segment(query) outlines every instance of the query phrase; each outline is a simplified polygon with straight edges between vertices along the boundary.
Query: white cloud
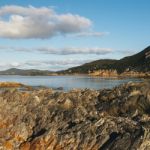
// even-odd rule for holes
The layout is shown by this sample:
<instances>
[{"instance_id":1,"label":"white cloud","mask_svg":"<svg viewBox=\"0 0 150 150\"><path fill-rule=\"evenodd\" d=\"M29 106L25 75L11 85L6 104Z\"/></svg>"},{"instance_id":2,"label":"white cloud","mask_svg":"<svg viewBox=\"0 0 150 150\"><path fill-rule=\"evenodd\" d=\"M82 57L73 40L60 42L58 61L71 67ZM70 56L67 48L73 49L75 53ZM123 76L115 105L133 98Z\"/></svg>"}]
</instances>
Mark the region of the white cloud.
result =
<instances>
[{"instance_id":1,"label":"white cloud","mask_svg":"<svg viewBox=\"0 0 150 150\"><path fill-rule=\"evenodd\" d=\"M93 60L87 59L89 60L73 59L64 59L60 60L50 60L52 61L46 60L41 61L37 60L33 61L34 60L30 61L31 60L24 62L0 62L0 70L5 70L11 68L29 69L34 69L49 70L53 70L53 71L66 69L71 67L76 66L92 61Z\"/></svg>"},{"instance_id":2,"label":"white cloud","mask_svg":"<svg viewBox=\"0 0 150 150\"><path fill-rule=\"evenodd\" d=\"M82 33L77 33L72 36L77 37L103 37L103 36L111 34L108 32L80 32Z\"/></svg>"},{"instance_id":3,"label":"white cloud","mask_svg":"<svg viewBox=\"0 0 150 150\"><path fill-rule=\"evenodd\" d=\"M86 60L72 59L64 59L60 60L54 60L40 61L29 61L24 63L24 65L33 66L37 66L41 65L39 66L47 65L54 66L52 65L56 65L71 66L78 65L82 64L86 62L89 62L91 60Z\"/></svg>"},{"instance_id":4,"label":"white cloud","mask_svg":"<svg viewBox=\"0 0 150 150\"><path fill-rule=\"evenodd\" d=\"M79 54L93 54L102 55L107 54L112 52L112 49L108 48L106 48L92 47L93 48L87 47L80 48L74 47L68 47L64 48L59 48L61 49L57 48L59 49L55 48L38 48L37 50L43 53L43 52L49 54L53 54L64 55Z\"/></svg>"},{"instance_id":5,"label":"white cloud","mask_svg":"<svg viewBox=\"0 0 150 150\"><path fill-rule=\"evenodd\" d=\"M16 67L16 68L21 66L21 63L17 62L12 62L10 63L6 62L8 63L4 62L0 62L0 67L1 69L0 70L9 69L7 68L12 68Z\"/></svg>"},{"instance_id":6,"label":"white cloud","mask_svg":"<svg viewBox=\"0 0 150 150\"><path fill-rule=\"evenodd\" d=\"M90 54L103 55L108 54L113 52L114 51L110 48L106 48L94 47L66 47L62 48L46 47L42 47L32 48L18 47L14 47L0 46L0 50L12 51L23 52L39 52L44 54L48 54L65 55L82 54Z\"/></svg>"},{"instance_id":7,"label":"white cloud","mask_svg":"<svg viewBox=\"0 0 150 150\"><path fill-rule=\"evenodd\" d=\"M101 36L101 33L95 32L91 33L87 32L89 31L92 24L91 20L87 18L78 15L74 15L70 13L64 14L60 14L56 13L53 9L48 7L44 7L36 8L32 6L27 7L11 5L10 6L6 6L0 7L0 30L1 28L0 37L3 38L10 38L14 39L25 38L50 38L57 35L78 34L80 34L77 36Z\"/></svg>"}]
</instances>

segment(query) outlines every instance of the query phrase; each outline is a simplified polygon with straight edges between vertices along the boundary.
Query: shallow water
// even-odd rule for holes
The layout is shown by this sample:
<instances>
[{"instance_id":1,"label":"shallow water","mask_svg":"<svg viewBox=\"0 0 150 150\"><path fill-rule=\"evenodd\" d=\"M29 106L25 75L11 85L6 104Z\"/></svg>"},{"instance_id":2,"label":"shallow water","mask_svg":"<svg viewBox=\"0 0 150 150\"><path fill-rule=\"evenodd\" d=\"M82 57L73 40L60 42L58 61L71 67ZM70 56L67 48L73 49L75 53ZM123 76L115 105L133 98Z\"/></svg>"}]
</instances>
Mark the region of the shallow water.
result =
<instances>
[{"instance_id":1,"label":"shallow water","mask_svg":"<svg viewBox=\"0 0 150 150\"><path fill-rule=\"evenodd\" d=\"M136 79L132 78L128 79L111 79L98 77L82 76L12 76L6 75L4 76L0 76L0 82L5 81L14 82L18 82L32 86L44 86L52 88L56 88L63 87L64 90L69 90L75 88L82 88L99 89L108 88L112 88L119 85L123 83L126 83L130 81L134 81L136 82L141 81L140 79Z\"/></svg>"}]
</instances>

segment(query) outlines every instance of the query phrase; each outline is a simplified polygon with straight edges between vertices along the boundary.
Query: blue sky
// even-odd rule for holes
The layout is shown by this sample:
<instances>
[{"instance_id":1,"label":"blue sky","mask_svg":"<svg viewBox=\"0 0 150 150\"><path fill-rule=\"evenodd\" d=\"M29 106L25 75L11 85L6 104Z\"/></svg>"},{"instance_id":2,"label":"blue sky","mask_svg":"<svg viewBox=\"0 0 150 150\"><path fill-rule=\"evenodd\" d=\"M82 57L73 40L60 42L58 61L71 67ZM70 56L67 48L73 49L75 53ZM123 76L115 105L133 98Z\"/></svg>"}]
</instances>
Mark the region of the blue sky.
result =
<instances>
[{"instance_id":1,"label":"blue sky","mask_svg":"<svg viewBox=\"0 0 150 150\"><path fill-rule=\"evenodd\" d=\"M8 69L12 67L23 68L29 68L55 70L59 70L82 64L93 60L106 58L115 59L119 59L125 56L133 54L140 51L149 46L150 32L150 21L149 17L150 13L150 0L127 0L123 1L119 0L46 0L13 0L0 0L0 26L1 30L0 37L0 70Z\"/></svg>"}]
</instances>

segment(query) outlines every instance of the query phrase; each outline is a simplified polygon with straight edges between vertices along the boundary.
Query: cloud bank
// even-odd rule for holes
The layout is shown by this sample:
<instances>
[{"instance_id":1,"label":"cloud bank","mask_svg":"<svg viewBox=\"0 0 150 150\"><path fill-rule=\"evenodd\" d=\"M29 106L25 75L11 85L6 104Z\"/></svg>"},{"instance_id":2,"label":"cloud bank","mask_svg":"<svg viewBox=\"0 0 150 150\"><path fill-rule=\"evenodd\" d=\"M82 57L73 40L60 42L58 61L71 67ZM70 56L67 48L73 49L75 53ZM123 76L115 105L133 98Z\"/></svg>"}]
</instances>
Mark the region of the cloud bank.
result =
<instances>
[{"instance_id":1,"label":"cloud bank","mask_svg":"<svg viewBox=\"0 0 150 150\"><path fill-rule=\"evenodd\" d=\"M38 52L44 54L49 54L62 55L66 55L83 54L90 54L103 55L108 54L113 52L114 51L110 48L106 48L94 47L67 47L61 48L45 47L30 48L20 47L14 47L0 46L0 50L6 51L10 51L25 52L29 52L33 53L34 52Z\"/></svg>"},{"instance_id":2,"label":"cloud bank","mask_svg":"<svg viewBox=\"0 0 150 150\"><path fill-rule=\"evenodd\" d=\"M80 54L93 54L102 55L107 54L112 52L112 49L108 48L104 48L94 47L90 48L90 47L79 48L75 47L67 47L65 48L38 48L37 51L48 54L51 54L64 55Z\"/></svg>"},{"instance_id":3,"label":"cloud bank","mask_svg":"<svg viewBox=\"0 0 150 150\"><path fill-rule=\"evenodd\" d=\"M108 32L80 32L82 33L77 33L72 36L77 37L103 37L103 36L111 34Z\"/></svg>"},{"instance_id":4,"label":"cloud bank","mask_svg":"<svg viewBox=\"0 0 150 150\"><path fill-rule=\"evenodd\" d=\"M62 14L58 14L54 9L47 7L41 7L37 8L32 6L27 7L12 5L8 6L6 6L0 7L0 30L1 28L0 36L1 38L20 39L40 38L41 39L50 38L54 36L61 35L75 34L80 37L85 36L102 36L103 34L104 33L96 32L92 32L91 33L90 28L92 25L92 21L89 19L85 17L79 15L75 15L70 13Z\"/></svg>"},{"instance_id":5,"label":"cloud bank","mask_svg":"<svg viewBox=\"0 0 150 150\"><path fill-rule=\"evenodd\" d=\"M50 70L54 71L66 69L70 67L76 66L92 61L91 59L86 60L72 59L63 59L61 60L41 60L29 61L31 60L24 62L0 62L0 70L5 70L11 68L29 69L33 69Z\"/></svg>"}]
</instances>

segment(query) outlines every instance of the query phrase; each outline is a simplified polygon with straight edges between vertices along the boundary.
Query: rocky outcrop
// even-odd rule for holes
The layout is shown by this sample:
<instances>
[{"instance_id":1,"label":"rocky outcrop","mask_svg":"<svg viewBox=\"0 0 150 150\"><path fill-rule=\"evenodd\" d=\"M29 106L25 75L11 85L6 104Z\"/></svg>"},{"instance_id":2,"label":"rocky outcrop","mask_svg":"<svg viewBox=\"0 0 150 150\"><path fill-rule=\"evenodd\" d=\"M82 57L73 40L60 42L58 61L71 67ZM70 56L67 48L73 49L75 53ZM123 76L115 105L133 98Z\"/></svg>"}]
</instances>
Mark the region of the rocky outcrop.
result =
<instances>
[{"instance_id":1,"label":"rocky outcrop","mask_svg":"<svg viewBox=\"0 0 150 150\"><path fill-rule=\"evenodd\" d=\"M100 70L89 72L89 75L94 76L107 77L118 77L119 75L116 70L113 70L109 69L111 70L107 70L101 69L103 70Z\"/></svg>"},{"instance_id":2,"label":"rocky outcrop","mask_svg":"<svg viewBox=\"0 0 150 150\"><path fill-rule=\"evenodd\" d=\"M0 82L0 90L2 90L3 88L3 90L11 88L13 88L25 90L31 90L33 87L26 85L16 82Z\"/></svg>"},{"instance_id":3,"label":"rocky outcrop","mask_svg":"<svg viewBox=\"0 0 150 150\"><path fill-rule=\"evenodd\" d=\"M131 77L144 78L150 78L150 72L145 72L131 71L126 71L121 74L120 75L120 76L125 77Z\"/></svg>"},{"instance_id":4,"label":"rocky outcrop","mask_svg":"<svg viewBox=\"0 0 150 150\"><path fill-rule=\"evenodd\" d=\"M13 89L0 92L0 150L79 150L131 150L135 149L142 150L146 150L150 149L150 96L150 85L149 81L144 83L130 83L111 89L106 89L98 91L86 89L82 90L74 90L67 92L60 92L49 89L41 90L40 89L32 91L20 91Z\"/></svg>"},{"instance_id":5,"label":"rocky outcrop","mask_svg":"<svg viewBox=\"0 0 150 150\"><path fill-rule=\"evenodd\" d=\"M131 71L127 69L122 73L120 74L115 70L110 70L112 69L108 70L102 69L103 70L92 71L94 72L89 72L89 75L94 76L104 77L108 78L110 77L125 78L131 77L142 78L150 78L150 72L145 72Z\"/></svg>"},{"instance_id":6,"label":"rocky outcrop","mask_svg":"<svg viewBox=\"0 0 150 150\"><path fill-rule=\"evenodd\" d=\"M0 88L18 88L24 86L23 84L15 82L0 82Z\"/></svg>"}]
</instances>

